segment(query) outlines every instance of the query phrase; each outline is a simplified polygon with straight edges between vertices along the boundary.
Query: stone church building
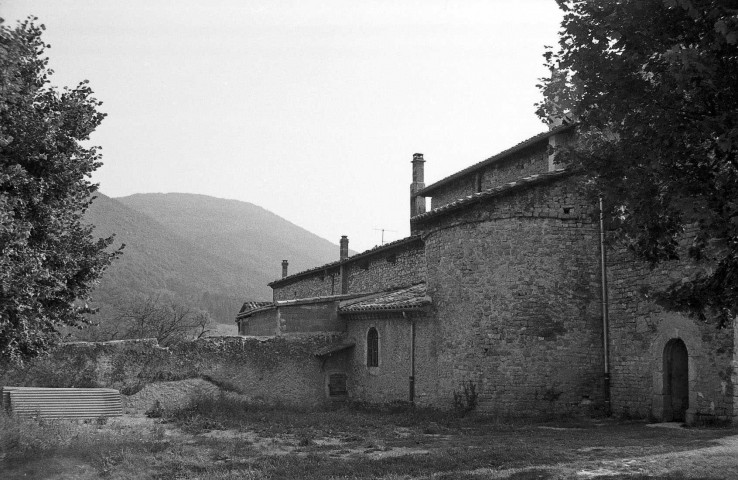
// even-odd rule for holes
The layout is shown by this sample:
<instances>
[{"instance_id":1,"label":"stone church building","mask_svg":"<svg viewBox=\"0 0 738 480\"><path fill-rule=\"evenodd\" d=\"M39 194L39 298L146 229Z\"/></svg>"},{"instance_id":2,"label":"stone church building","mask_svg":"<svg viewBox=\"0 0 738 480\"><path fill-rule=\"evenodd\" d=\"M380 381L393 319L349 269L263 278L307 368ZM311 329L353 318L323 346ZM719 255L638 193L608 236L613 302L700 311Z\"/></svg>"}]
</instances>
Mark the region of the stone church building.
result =
<instances>
[{"instance_id":1,"label":"stone church building","mask_svg":"<svg viewBox=\"0 0 738 480\"><path fill-rule=\"evenodd\" d=\"M603 231L594 214L598 209L583 196L581 179L553 161L552 147L571 138L572 126L552 129L430 185L424 185L424 155L413 155L409 237L349 257L347 237L341 239L338 261L289 275L284 261L282 278L271 283L273 302L247 302L237 317L240 335L297 337L332 332L333 341L314 352L316 365L322 373L326 401L348 399L377 403L408 401L424 407L452 408L455 401L475 402L478 411L514 416L547 413L609 413L646 418L690 421L705 415L731 419L734 414L734 332L659 308L648 296L649 289L664 287L688 275L696 267L685 260L659 264L654 270L617 247L602 248Z\"/></svg>"}]
</instances>

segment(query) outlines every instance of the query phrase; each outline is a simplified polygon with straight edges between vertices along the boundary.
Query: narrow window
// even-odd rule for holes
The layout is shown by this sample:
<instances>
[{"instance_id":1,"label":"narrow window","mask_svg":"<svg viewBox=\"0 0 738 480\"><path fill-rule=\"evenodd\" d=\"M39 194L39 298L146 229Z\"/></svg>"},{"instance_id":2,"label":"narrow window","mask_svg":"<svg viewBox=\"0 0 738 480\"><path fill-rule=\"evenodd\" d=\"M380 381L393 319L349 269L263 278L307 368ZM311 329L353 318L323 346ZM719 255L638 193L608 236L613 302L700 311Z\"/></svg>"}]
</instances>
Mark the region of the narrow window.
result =
<instances>
[{"instance_id":1,"label":"narrow window","mask_svg":"<svg viewBox=\"0 0 738 480\"><path fill-rule=\"evenodd\" d=\"M367 336L367 367L378 367L379 361L378 363L379 348L378 343L379 341L377 329L373 327L368 330Z\"/></svg>"}]
</instances>

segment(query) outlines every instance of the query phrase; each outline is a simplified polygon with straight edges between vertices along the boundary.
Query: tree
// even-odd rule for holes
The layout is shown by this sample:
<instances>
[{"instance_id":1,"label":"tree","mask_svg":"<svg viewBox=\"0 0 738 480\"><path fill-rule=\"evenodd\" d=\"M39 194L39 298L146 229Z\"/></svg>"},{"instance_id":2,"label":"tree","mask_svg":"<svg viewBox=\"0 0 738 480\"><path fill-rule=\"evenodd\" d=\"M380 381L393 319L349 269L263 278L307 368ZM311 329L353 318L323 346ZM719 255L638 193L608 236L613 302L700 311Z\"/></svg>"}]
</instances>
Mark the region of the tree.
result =
<instances>
[{"instance_id":1,"label":"tree","mask_svg":"<svg viewBox=\"0 0 738 480\"><path fill-rule=\"evenodd\" d=\"M86 308L84 302L95 282L118 253L106 251L113 238L94 239L91 226L82 223L82 214L92 201L91 194L98 188L89 181L90 174L101 165L98 147L83 147L81 142L86 141L105 116L96 109L102 104L94 98L86 81L73 88L58 89L49 85L50 70L44 52L48 46L41 39L43 28L30 19L12 29L0 23L0 356L15 362L42 353L58 341L60 327L84 325Z\"/></svg>"},{"instance_id":2,"label":"tree","mask_svg":"<svg viewBox=\"0 0 738 480\"><path fill-rule=\"evenodd\" d=\"M201 338L209 333L212 322L208 313L178 302L172 297L167 299L160 296L150 296L145 298L131 298L129 302L122 306L120 311L107 326L110 339L156 338L160 345L168 345L183 341Z\"/></svg>"},{"instance_id":3,"label":"tree","mask_svg":"<svg viewBox=\"0 0 738 480\"><path fill-rule=\"evenodd\" d=\"M658 297L664 305L704 317L711 310L724 323L738 315L738 0L620 0L616 1L556 0L565 13L557 52L549 48L544 57L553 74L542 82L543 101L538 104L538 115L549 123L568 118L577 120L577 139L561 150L561 158L588 177L592 196L602 196L612 232L634 252L653 264L680 257L679 242L690 244L687 256L706 265L700 274L672 286Z\"/></svg>"}]
</instances>

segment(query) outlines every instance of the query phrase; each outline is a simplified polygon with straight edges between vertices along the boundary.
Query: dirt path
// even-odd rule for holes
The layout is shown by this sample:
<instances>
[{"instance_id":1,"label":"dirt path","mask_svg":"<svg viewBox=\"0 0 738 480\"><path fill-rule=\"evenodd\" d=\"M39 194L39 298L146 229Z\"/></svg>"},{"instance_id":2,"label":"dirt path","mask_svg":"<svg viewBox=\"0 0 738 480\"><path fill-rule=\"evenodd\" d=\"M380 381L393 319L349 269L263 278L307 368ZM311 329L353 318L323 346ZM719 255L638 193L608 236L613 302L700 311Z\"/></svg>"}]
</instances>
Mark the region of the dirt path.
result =
<instances>
[{"instance_id":1,"label":"dirt path","mask_svg":"<svg viewBox=\"0 0 738 480\"><path fill-rule=\"evenodd\" d=\"M652 476L681 475L685 478L714 479L738 479L738 434L717 440L718 445L691 450L638 457L629 457L613 460L599 460L556 464L504 470L478 469L468 473L486 476L491 479L505 479L514 477L523 473L541 472L542 477L548 480L593 479L623 475L640 477L646 475Z\"/></svg>"}]
</instances>

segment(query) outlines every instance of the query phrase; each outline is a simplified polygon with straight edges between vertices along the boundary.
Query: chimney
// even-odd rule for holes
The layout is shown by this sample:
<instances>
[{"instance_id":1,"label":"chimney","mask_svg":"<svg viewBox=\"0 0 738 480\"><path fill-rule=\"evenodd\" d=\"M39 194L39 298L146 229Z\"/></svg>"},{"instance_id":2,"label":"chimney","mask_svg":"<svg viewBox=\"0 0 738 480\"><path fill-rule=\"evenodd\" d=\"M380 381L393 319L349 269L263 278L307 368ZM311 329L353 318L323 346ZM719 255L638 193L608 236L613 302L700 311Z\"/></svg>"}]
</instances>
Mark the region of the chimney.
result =
<instances>
[{"instance_id":1,"label":"chimney","mask_svg":"<svg viewBox=\"0 0 738 480\"><path fill-rule=\"evenodd\" d=\"M413 217L420 214L425 213L426 209L425 202L425 197L417 195L417 192L421 190L425 187L424 178L424 165L425 161L422 153L416 153L413 155L412 166L412 182L410 187L411 205L411 211L410 216Z\"/></svg>"},{"instance_id":2,"label":"chimney","mask_svg":"<svg viewBox=\"0 0 738 480\"><path fill-rule=\"evenodd\" d=\"M346 237L345 235L341 237L340 242L340 260L342 261L348 258L348 241L349 243L347 236Z\"/></svg>"},{"instance_id":3,"label":"chimney","mask_svg":"<svg viewBox=\"0 0 738 480\"><path fill-rule=\"evenodd\" d=\"M284 278L288 276L288 260L282 260L282 278Z\"/></svg>"},{"instance_id":4,"label":"chimney","mask_svg":"<svg viewBox=\"0 0 738 480\"><path fill-rule=\"evenodd\" d=\"M348 294L348 269L346 265L342 263L340 266L339 272L341 281L341 294ZM345 235L340 238L340 261L342 262L348 258L348 239Z\"/></svg>"}]
</instances>

